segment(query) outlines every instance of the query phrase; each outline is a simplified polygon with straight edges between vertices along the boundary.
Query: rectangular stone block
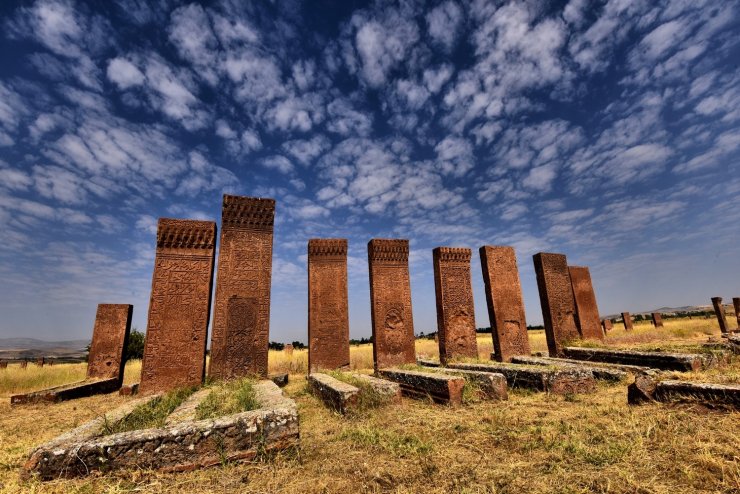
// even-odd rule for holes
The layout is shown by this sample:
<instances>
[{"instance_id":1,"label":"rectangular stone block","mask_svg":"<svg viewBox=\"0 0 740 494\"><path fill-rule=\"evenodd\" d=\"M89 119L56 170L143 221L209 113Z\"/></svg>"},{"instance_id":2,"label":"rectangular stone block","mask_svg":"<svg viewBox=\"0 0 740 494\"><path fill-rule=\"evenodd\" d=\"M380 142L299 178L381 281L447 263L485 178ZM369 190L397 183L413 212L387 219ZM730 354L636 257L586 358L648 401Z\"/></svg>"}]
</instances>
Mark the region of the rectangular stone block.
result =
<instances>
[{"instance_id":1,"label":"rectangular stone block","mask_svg":"<svg viewBox=\"0 0 740 494\"><path fill-rule=\"evenodd\" d=\"M347 251L348 245L346 239L311 239L308 243L308 292L309 374L321 370L328 370L349 367L350 362L349 341L347 269Z\"/></svg>"},{"instance_id":2,"label":"rectangular stone block","mask_svg":"<svg viewBox=\"0 0 740 494\"><path fill-rule=\"evenodd\" d=\"M719 326L721 333L725 334L728 333L728 328L725 316L725 312L724 307L722 303L722 297L712 297L711 299L716 317L718 321Z\"/></svg>"},{"instance_id":3,"label":"rectangular stone block","mask_svg":"<svg viewBox=\"0 0 740 494\"><path fill-rule=\"evenodd\" d=\"M656 369L685 372L701 370L711 363L700 354L687 354L656 352L648 352L625 350L616 350L597 348L566 347L563 352L567 358L584 361L592 361L641 366Z\"/></svg>"},{"instance_id":4,"label":"rectangular stone block","mask_svg":"<svg viewBox=\"0 0 740 494\"><path fill-rule=\"evenodd\" d=\"M49 403L54 403L86 397L98 394L104 394L113 392L119 389L121 384L118 378L89 380L58 386L24 394L12 395L10 401L11 405L31 404L44 402Z\"/></svg>"},{"instance_id":5,"label":"rectangular stone block","mask_svg":"<svg viewBox=\"0 0 740 494\"><path fill-rule=\"evenodd\" d=\"M381 377L399 383L403 394L415 398L423 398L430 397L434 401L438 403L445 403L453 405L460 405L462 402L462 394L465 383L465 379L461 377L438 373L414 371L409 371L397 369L381 369L376 373Z\"/></svg>"},{"instance_id":6,"label":"rectangular stone block","mask_svg":"<svg viewBox=\"0 0 740 494\"><path fill-rule=\"evenodd\" d=\"M411 299L410 279L408 262L409 244L408 240L398 239L371 239L368 244L368 249L374 365L375 369L396 366L415 362L415 340Z\"/></svg>"},{"instance_id":7,"label":"rectangular stone block","mask_svg":"<svg viewBox=\"0 0 740 494\"><path fill-rule=\"evenodd\" d=\"M570 341L580 338L575 319L575 305L566 256L562 254L548 253L538 253L533 256L540 300L542 310L549 355L554 356L561 356L563 347Z\"/></svg>"},{"instance_id":8,"label":"rectangular stone block","mask_svg":"<svg viewBox=\"0 0 740 494\"><path fill-rule=\"evenodd\" d=\"M736 323L739 330L740 328L740 297L734 297L733 300L733 305L736 318Z\"/></svg>"},{"instance_id":9,"label":"rectangular stone block","mask_svg":"<svg viewBox=\"0 0 740 494\"><path fill-rule=\"evenodd\" d=\"M595 379L611 382L618 382L627 377L627 371L614 367L610 368L593 365L585 365L585 363L574 360L546 357L537 357L526 356L522 357L516 357L512 359L512 363L530 365L549 366L563 368L576 368L591 371Z\"/></svg>"},{"instance_id":10,"label":"rectangular stone block","mask_svg":"<svg viewBox=\"0 0 740 494\"><path fill-rule=\"evenodd\" d=\"M271 278L275 199L223 195L221 237L217 272L211 347L211 357L208 372L209 377L228 379L251 375L263 378L267 376L268 360Z\"/></svg>"},{"instance_id":11,"label":"rectangular stone block","mask_svg":"<svg viewBox=\"0 0 740 494\"><path fill-rule=\"evenodd\" d=\"M503 246L482 246L479 250L487 304L492 333L495 359L499 361L508 362L514 355L530 355L530 349L521 287L516 257L513 247Z\"/></svg>"},{"instance_id":12,"label":"rectangular stone block","mask_svg":"<svg viewBox=\"0 0 740 494\"><path fill-rule=\"evenodd\" d=\"M308 377L308 383L311 393L323 401L326 406L340 413L344 414L357 407L359 400L360 389L326 374L320 373L311 373Z\"/></svg>"},{"instance_id":13,"label":"rectangular stone block","mask_svg":"<svg viewBox=\"0 0 740 494\"><path fill-rule=\"evenodd\" d=\"M128 304L99 304L97 310L88 360L87 379L106 379L117 378L121 384L124 376L125 354L130 331L133 306Z\"/></svg>"},{"instance_id":14,"label":"rectangular stone block","mask_svg":"<svg viewBox=\"0 0 740 494\"><path fill-rule=\"evenodd\" d=\"M448 368L450 367L442 368L440 367L435 369L448 375L460 376L470 383L474 385L480 398L491 400L508 400L508 389L506 377L500 373Z\"/></svg>"},{"instance_id":15,"label":"rectangular stone block","mask_svg":"<svg viewBox=\"0 0 740 494\"><path fill-rule=\"evenodd\" d=\"M470 268L471 250L467 248L438 247L433 250L433 258L438 330L440 360L444 363L450 360L458 358L478 358L477 349L476 330Z\"/></svg>"},{"instance_id":16,"label":"rectangular stone block","mask_svg":"<svg viewBox=\"0 0 740 494\"><path fill-rule=\"evenodd\" d=\"M602 327L605 333L612 330L613 328L613 323L611 319L604 319L602 322Z\"/></svg>"},{"instance_id":17,"label":"rectangular stone block","mask_svg":"<svg viewBox=\"0 0 740 494\"><path fill-rule=\"evenodd\" d=\"M401 389L398 383L364 374L356 373L352 373L351 376L355 379L363 382L371 389L374 394L389 402L396 402L400 401L401 395ZM361 395L364 390L361 389Z\"/></svg>"},{"instance_id":18,"label":"rectangular stone block","mask_svg":"<svg viewBox=\"0 0 740 494\"><path fill-rule=\"evenodd\" d=\"M182 220L161 218L158 223L157 243L140 386L140 393L147 394L188 386L198 386L202 384L205 372L205 356L215 255L216 223L208 221Z\"/></svg>"},{"instance_id":19,"label":"rectangular stone block","mask_svg":"<svg viewBox=\"0 0 740 494\"><path fill-rule=\"evenodd\" d=\"M604 341L604 333L601 327L598 308L589 268L584 266L569 266L569 273L574 297L576 312L576 323L582 339L595 340Z\"/></svg>"},{"instance_id":20,"label":"rectangular stone block","mask_svg":"<svg viewBox=\"0 0 740 494\"><path fill-rule=\"evenodd\" d=\"M626 331L630 331L634 329L633 323L630 312L622 312L621 314L622 316L624 328Z\"/></svg>"},{"instance_id":21,"label":"rectangular stone block","mask_svg":"<svg viewBox=\"0 0 740 494\"><path fill-rule=\"evenodd\" d=\"M654 375L646 374L637 377L634 383L628 387L628 404L639 404L651 401L668 402L697 403L707 407L725 410L740 410L740 385L734 384L729 385L673 380L660 380Z\"/></svg>"},{"instance_id":22,"label":"rectangular stone block","mask_svg":"<svg viewBox=\"0 0 740 494\"><path fill-rule=\"evenodd\" d=\"M655 312L651 313L652 319L652 323L655 328L662 328L663 326L662 316L661 313Z\"/></svg>"}]
</instances>

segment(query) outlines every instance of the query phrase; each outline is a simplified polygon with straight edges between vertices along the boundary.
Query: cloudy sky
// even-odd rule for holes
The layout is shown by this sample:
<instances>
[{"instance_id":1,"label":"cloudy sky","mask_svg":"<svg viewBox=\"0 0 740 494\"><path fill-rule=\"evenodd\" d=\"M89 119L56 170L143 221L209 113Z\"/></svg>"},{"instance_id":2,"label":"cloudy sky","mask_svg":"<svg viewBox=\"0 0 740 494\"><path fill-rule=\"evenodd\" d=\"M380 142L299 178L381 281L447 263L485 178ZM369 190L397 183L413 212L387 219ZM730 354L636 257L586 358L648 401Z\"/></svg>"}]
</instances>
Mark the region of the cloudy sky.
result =
<instances>
[{"instance_id":1,"label":"cloudy sky","mask_svg":"<svg viewBox=\"0 0 740 494\"><path fill-rule=\"evenodd\" d=\"M529 324L542 322L531 256L538 251L565 252L571 264L590 265L602 314L706 303L712 295L739 296L740 246L740 5L732 1L658 0L462 2L261 2L221 1L209 6L162 1L154 8L142 0L91 3L41 0L0 3L0 335L56 339L90 337L97 302L134 303L134 326L145 329L158 216L219 220L222 192L276 198L271 340L306 340L306 243L312 237L348 237L351 335L370 335L366 242L374 236L411 239L412 294L416 332L436 330L431 248L442 245L471 247L477 326L489 326L477 249L484 244L514 245L517 250Z\"/></svg>"}]
</instances>

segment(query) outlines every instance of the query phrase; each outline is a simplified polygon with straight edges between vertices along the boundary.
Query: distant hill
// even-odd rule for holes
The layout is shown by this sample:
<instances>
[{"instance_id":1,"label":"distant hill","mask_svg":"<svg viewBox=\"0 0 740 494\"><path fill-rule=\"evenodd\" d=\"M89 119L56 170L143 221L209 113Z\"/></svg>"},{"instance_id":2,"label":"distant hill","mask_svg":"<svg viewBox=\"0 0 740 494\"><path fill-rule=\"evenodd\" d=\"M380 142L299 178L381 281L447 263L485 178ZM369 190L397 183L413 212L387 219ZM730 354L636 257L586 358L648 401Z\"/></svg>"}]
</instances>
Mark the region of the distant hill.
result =
<instances>
[{"instance_id":1,"label":"distant hill","mask_svg":"<svg viewBox=\"0 0 740 494\"><path fill-rule=\"evenodd\" d=\"M0 338L0 359L7 360L33 359L41 357L52 357L58 359L70 359L77 360L85 358L86 348L91 340L80 340L48 341L31 338Z\"/></svg>"},{"instance_id":2,"label":"distant hill","mask_svg":"<svg viewBox=\"0 0 740 494\"><path fill-rule=\"evenodd\" d=\"M653 312L659 312L663 314L671 314L681 312L701 312L710 310L714 310L711 305L700 305L698 306L665 307L654 309L648 311L632 312L630 313L634 316L639 314L644 315L649 315ZM603 316L606 318L621 318L621 313L619 314L614 314Z\"/></svg>"}]
</instances>

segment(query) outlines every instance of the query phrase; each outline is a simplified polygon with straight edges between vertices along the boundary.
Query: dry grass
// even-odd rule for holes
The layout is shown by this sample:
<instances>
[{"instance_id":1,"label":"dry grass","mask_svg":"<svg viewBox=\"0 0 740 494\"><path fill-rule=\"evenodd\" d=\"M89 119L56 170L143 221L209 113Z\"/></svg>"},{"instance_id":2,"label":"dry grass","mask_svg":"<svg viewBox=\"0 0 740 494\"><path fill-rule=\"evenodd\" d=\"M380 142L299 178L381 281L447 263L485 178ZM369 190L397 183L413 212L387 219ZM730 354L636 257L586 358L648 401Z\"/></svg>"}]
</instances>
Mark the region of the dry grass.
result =
<instances>
[{"instance_id":1,"label":"dry grass","mask_svg":"<svg viewBox=\"0 0 740 494\"><path fill-rule=\"evenodd\" d=\"M625 385L601 386L598 393L567 398L513 390L507 402L480 402L453 409L405 398L401 404L370 410L358 417L342 417L324 408L318 400L305 392L305 351L295 351L289 359L283 352L270 352L270 370L303 369L293 373L286 392L298 402L301 419L301 456L279 456L268 463L238 464L179 474L139 471L118 472L73 480L21 483L16 474L30 448L129 400L116 394L86 398L54 405L36 405L11 409L8 403L9 390L21 391L18 377L9 385L3 372L15 373L21 370L0 371L0 492L86 493L157 492L177 493L274 492L303 493L363 492L578 493L681 493L740 492L740 413L720 413L694 408L656 404L637 407L627 406ZM617 328L610 334L608 344L633 345L695 344L707 340L700 322L691 321L683 328L668 320L662 333L639 325L632 334ZM352 347L352 366L372 367L371 346ZM433 358L437 353L433 340L417 341L417 351ZM739 375L740 365L737 361L706 378ZM546 351L543 332L531 332L530 339L534 351ZM35 370L75 377L75 371L61 365ZM482 358L490 352L490 334L479 338ZM127 366L126 381L136 380L137 362ZM24 381L34 385L50 378L60 385L64 378L47 376Z\"/></svg>"}]
</instances>

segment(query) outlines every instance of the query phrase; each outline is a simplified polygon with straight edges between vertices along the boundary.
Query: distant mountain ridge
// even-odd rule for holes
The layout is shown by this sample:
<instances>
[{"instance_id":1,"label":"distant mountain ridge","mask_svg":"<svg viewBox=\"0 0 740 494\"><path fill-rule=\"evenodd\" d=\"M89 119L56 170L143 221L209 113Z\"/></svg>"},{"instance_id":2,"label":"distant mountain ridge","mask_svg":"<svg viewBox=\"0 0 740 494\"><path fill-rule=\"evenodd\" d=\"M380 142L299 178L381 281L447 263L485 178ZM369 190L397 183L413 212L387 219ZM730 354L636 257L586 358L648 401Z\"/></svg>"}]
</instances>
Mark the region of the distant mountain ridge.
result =
<instances>
[{"instance_id":1,"label":"distant mountain ridge","mask_svg":"<svg viewBox=\"0 0 740 494\"><path fill-rule=\"evenodd\" d=\"M85 339L56 341L49 341L32 338L26 338L20 337L18 338L0 338L0 350L61 350L84 351L88 344L90 344L90 340Z\"/></svg>"}]
</instances>

